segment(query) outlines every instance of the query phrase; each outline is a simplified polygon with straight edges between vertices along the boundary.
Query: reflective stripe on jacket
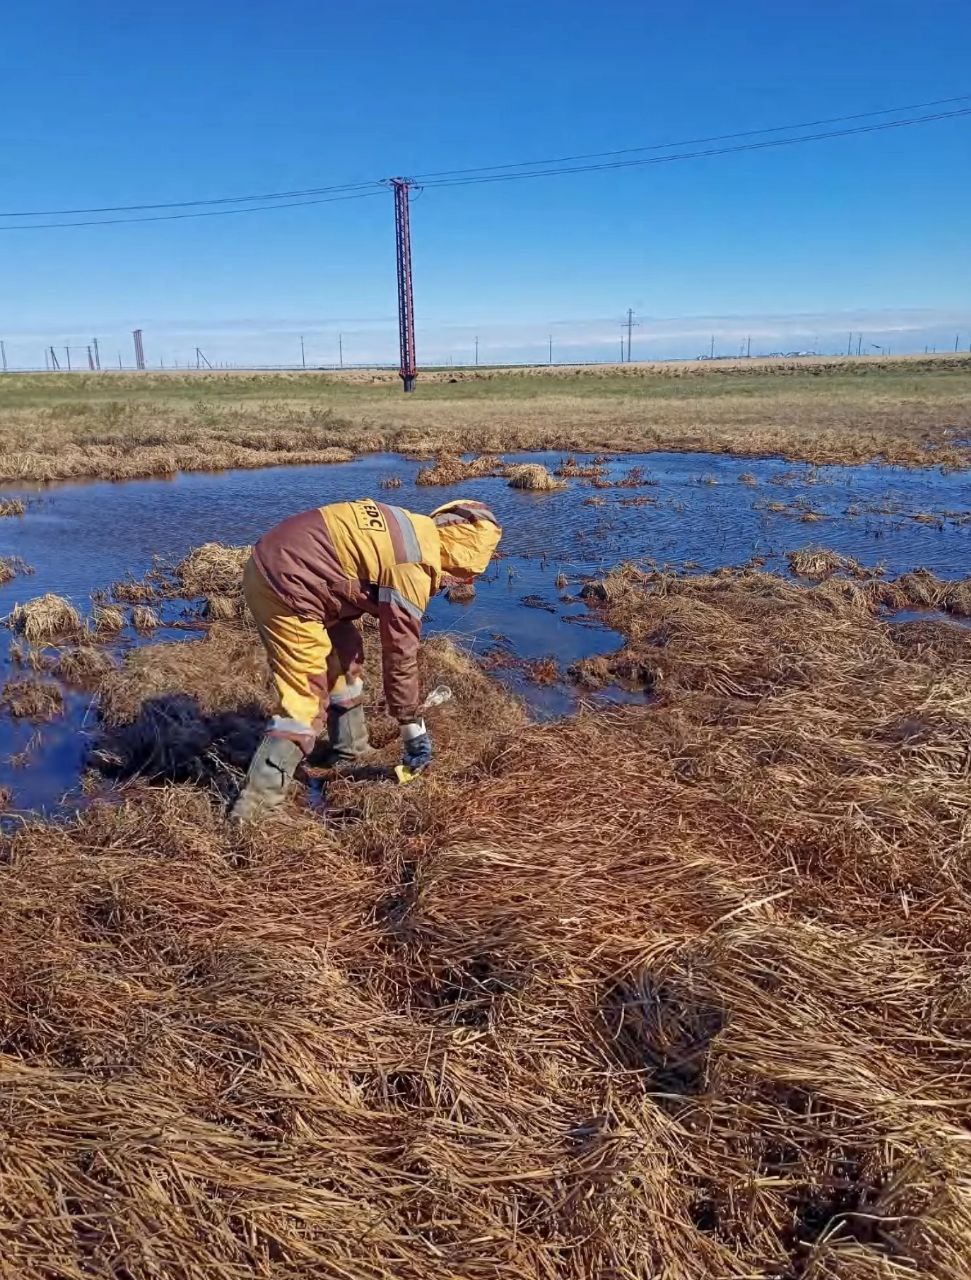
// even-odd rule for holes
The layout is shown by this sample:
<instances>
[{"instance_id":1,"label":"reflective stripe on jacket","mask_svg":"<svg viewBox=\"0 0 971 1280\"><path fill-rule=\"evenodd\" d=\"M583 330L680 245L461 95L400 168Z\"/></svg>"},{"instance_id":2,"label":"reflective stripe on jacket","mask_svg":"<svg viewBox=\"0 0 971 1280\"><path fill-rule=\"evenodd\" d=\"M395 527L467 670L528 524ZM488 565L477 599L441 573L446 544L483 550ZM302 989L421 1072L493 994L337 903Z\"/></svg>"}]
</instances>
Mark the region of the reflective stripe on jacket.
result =
<instances>
[{"instance_id":1,"label":"reflective stripe on jacket","mask_svg":"<svg viewBox=\"0 0 971 1280\"><path fill-rule=\"evenodd\" d=\"M439 534L432 519L368 499L327 505L288 518L269 531L254 548L253 558L273 591L300 617L318 620L327 625L368 614L379 618L385 695L390 713L401 722L416 718L420 699L417 660L423 616L431 596L438 588L441 571Z\"/></svg>"}]
</instances>

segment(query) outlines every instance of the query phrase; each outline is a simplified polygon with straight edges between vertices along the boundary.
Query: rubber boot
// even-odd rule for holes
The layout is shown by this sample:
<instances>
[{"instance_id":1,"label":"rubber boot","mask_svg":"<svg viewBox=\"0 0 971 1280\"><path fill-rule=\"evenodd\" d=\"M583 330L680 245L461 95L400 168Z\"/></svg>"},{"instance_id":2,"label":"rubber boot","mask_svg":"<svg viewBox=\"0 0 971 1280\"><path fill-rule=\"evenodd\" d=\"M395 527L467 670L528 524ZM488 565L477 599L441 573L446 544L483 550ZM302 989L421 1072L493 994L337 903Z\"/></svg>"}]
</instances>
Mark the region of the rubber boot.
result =
<instances>
[{"instance_id":1,"label":"rubber boot","mask_svg":"<svg viewBox=\"0 0 971 1280\"><path fill-rule=\"evenodd\" d=\"M240 823L252 820L276 809L283 803L297 767L304 758L304 752L298 744L285 738L265 735L252 758L244 783L228 814L230 821Z\"/></svg>"},{"instance_id":2,"label":"rubber boot","mask_svg":"<svg viewBox=\"0 0 971 1280\"><path fill-rule=\"evenodd\" d=\"M324 768L334 768L346 764L355 764L364 760L374 752L369 740L364 707L360 706L345 709L331 704L328 710L328 730L327 741L319 740L308 763Z\"/></svg>"}]
</instances>

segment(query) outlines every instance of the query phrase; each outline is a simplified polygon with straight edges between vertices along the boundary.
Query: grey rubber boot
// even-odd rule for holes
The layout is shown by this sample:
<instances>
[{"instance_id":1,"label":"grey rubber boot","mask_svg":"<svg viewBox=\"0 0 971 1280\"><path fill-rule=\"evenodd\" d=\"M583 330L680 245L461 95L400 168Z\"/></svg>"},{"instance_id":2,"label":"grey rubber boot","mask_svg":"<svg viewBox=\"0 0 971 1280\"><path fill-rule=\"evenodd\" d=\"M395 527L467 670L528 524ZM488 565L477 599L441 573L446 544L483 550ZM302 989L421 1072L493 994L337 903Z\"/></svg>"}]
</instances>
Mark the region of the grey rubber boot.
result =
<instances>
[{"instance_id":1,"label":"grey rubber boot","mask_svg":"<svg viewBox=\"0 0 971 1280\"><path fill-rule=\"evenodd\" d=\"M278 808L283 802L297 767L305 757L300 746L288 739L266 735L262 740L252 758L244 783L228 814L229 820L238 823L250 821Z\"/></svg>"},{"instance_id":2,"label":"grey rubber boot","mask_svg":"<svg viewBox=\"0 0 971 1280\"><path fill-rule=\"evenodd\" d=\"M364 707L360 706L346 709L332 705L328 708L328 734L326 740L319 740L310 759L310 763L319 767L332 768L345 764L353 764L362 761L373 753L369 740Z\"/></svg>"}]
</instances>

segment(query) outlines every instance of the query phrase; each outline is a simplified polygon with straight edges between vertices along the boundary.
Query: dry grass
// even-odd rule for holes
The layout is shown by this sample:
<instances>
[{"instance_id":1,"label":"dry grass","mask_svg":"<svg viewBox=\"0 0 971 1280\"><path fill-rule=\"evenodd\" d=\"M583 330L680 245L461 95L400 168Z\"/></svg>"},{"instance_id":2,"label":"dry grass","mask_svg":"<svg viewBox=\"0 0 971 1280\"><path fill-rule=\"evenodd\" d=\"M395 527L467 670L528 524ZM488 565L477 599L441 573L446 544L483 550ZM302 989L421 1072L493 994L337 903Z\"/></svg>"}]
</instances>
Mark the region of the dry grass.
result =
<instances>
[{"instance_id":1,"label":"dry grass","mask_svg":"<svg viewBox=\"0 0 971 1280\"><path fill-rule=\"evenodd\" d=\"M100 689L100 711L106 729L95 758L110 773L174 778L227 777L226 769L245 767L272 707L266 665L255 630L241 625L215 623L201 642L152 645L130 653L121 669L108 675ZM523 723L523 714L517 703L499 695L469 659L446 640L436 639L424 644L419 665L422 681L427 690L446 682L453 690L456 704L428 714L444 754L453 768L465 767L475 743L463 741L463 716L481 717L510 729ZM365 668L366 695L372 744L389 752L388 763L397 761L398 725L384 713L381 698L380 646L375 623L366 619L362 624L368 639Z\"/></svg>"},{"instance_id":2,"label":"dry grass","mask_svg":"<svg viewBox=\"0 0 971 1280\"><path fill-rule=\"evenodd\" d=\"M53 593L49 593L22 604L16 603L5 622L13 630L20 633L31 644L80 636L84 628L81 614L69 601Z\"/></svg>"},{"instance_id":3,"label":"dry grass","mask_svg":"<svg viewBox=\"0 0 971 1280\"><path fill-rule=\"evenodd\" d=\"M445 598L451 603L467 603L473 600L476 595L475 583L456 580L449 580L444 587Z\"/></svg>"},{"instance_id":4,"label":"dry grass","mask_svg":"<svg viewBox=\"0 0 971 1280\"><path fill-rule=\"evenodd\" d=\"M759 361L539 369L455 371L450 375L423 374L414 395L402 396L396 377L380 371L349 371L343 377L324 374L8 375L0 392L0 482L169 475L181 470L331 462L359 453L391 450L418 455L507 452L515 449L599 452L686 450L828 462L894 461L908 466L967 465L971 450L953 442L971 431L971 363L966 356L929 359Z\"/></svg>"},{"instance_id":5,"label":"dry grass","mask_svg":"<svg viewBox=\"0 0 971 1280\"><path fill-rule=\"evenodd\" d=\"M140 634L147 634L158 628L161 624L161 619L157 611L146 605L134 605L130 611L130 621L134 630Z\"/></svg>"},{"instance_id":6,"label":"dry grass","mask_svg":"<svg viewBox=\"0 0 971 1280\"><path fill-rule=\"evenodd\" d=\"M106 675L115 668L115 661L109 652L91 643L86 643L60 651L52 667L57 677L66 684L84 687L100 684Z\"/></svg>"},{"instance_id":7,"label":"dry grass","mask_svg":"<svg viewBox=\"0 0 971 1280\"><path fill-rule=\"evenodd\" d=\"M379 487L386 490L396 489L402 487L402 479L398 476L394 475L383 478L379 483Z\"/></svg>"},{"instance_id":8,"label":"dry grass","mask_svg":"<svg viewBox=\"0 0 971 1280\"><path fill-rule=\"evenodd\" d=\"M29 575L34 573L34 568L17 556L0 557L0 585L7 583L19 575Z\"/></svg>"},{"instance_id":9,"label":"dry grass","mask_svg":"<svg viewBox=\"0 0 971 1280\"><path fill-rule=\"evenodd\" d=\"M129 578L110 584L109 593L112 600L119 603L134 604L143 604L154 600L157 595L157 590L153 582L145 579L139 580Z\"/></svg>"},{"instance_id":10,"label":"dry grass","mask_svg":"<svg viewBox=\"0 0 971 1280\"><path fill-rule=\"evenodd\" d=\"M23 500L17 499L12 499L0 497L0 518L18 517L23 516L26 512L26 504Z\"/></svg>"},{"instance_id":11,"label":"dry grass","mask_svg":"<svg viewBox=\"0 0 971 1280\"><path fill-rule=\"evenodd\" d=\"M544 465L533 463L510 466L508 483L510 487L521 490L540 491L551 491L566 488L566 482L551 474Z\"/></svg>"},{"instance_id":12,"label":"dry grass","mask_svg":"<svg viewBox=\"0 0 971 1280\"><path fill-rule=\"evenodd\" d=\"M57 685L33 678L16 677L8 680L0 690L0 706L6 713L15 718L24 718L34 720L49 720L61 714L64 706L63 695Z\"/></svg>"},{"instance_id":13,"label":"dry grass","mask_svg":"<svg viewBox=\"0 0 971 1280\"><path fill-rule=\"evenodd\" d=\"M555 470L555 475L564 478L586 478L591 479L600 477L605 469L602 462L593 462L589 464L579 464L575 457L571 455L564 460Z\"/></svg>"},{"instance_id":14,"label":"dry grass","mask_svg":"<svg viewBox=\"0 0 971 1280\"><path fill-rule=\"evenodd\" d=\"M458 456L446 454L438 458L434 464L420 469L416 477L416 485L430 486L453 485L472 478L505 474L505 464L499 459L486 456L480 456L465 460Z\"/></svg>"},{"instance_id":15,"label":"dry grass","mask_svg":"<svg viewBox=\"0 0 971 1280\"><path fill-rule=\"evenodd\" d=\"M844 574L864 579L879 575L872 571L868 570L853 558L822 547L808 547L788 552L787 557L791 570L798 576L817 582L831 578L837 574Z\"/></svg>"},{"instance_id":16,"label":"dry grass","mask_svg":"<svg viewBox=\"0 0 971 1280\"><path fill-rule=\"evenodd\" d=\"M248 617L242 590L243 569L252 552L249 546L232 546L216 543L208 543L194 549L174 568L164 594L190 599L202 598L201 616L210 623Z\"/></svg>"},{"instance_id":17,"label":"dry grass","mask_svg":"<svg viewBox=\"0 0 971 1280\"><path fill-rule=\"evenodd\" d=\"M429 686L444 668L457 700L437 713L435 769L412 787L337 782L319 814L294 805L260 831L229 832L207 792L189 785L132 789L120 803L95 804L71 826L28 824L0 848L0 989L5 1139L0 1156L0 1249L11 1277L126 1275L232 1280L279 1274L393 1280L584 1280L597 1276L707 1280L798 1276L802 1280L966 1280L971 1273L967 1075L971 886L963 853L971 830L967 761L971 708L971 637L938 625L947 642L879 622L834 580L809 588L760 573L664 580L625 570L605 588L610 619L660 677L655 704L526 727L516 707L442 642L426 646L421 674ZM254 635L239 627L214 627L205 642L139 651L109 683L107 709L121 719L164 689L227 716L260 691Z\"/></svg>"},{"instance_id":18,"label":"dry grass","mask_svg":"<svg viewBox=\"0 0 971 1280\"><path fill-rule=\"evenodd\" d=\"M98 605L93 612L91 623L94 634L100 637L112 637L122 630L125 625L125 616L124 611L116 606L108 604L106 605Z\"/></svg>"}]
</instances>

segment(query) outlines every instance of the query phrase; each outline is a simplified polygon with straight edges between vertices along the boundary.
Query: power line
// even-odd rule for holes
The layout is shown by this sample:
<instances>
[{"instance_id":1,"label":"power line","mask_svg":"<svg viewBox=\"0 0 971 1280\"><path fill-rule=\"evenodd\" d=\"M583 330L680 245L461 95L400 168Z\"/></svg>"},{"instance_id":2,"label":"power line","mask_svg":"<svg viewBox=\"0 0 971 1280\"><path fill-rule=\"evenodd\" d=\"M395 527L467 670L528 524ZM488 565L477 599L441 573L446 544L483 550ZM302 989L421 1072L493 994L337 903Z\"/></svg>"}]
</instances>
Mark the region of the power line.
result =
<instances>
[{"instance_id":1,"label":"power line","mask_svg":"<svg viewBox=\"0 0 971 1280\"><path fill-rule=\"evenodd\" d=\"M774 126L709 136L594 153L584 153L528 162L520 162L442 171L415 175L425 186L430 179L521 168L531 168L543 165L558 165L582 160L601 159L640 152L656 151L732 140L776 132L785 132L819 127L825 125L842 123L884 115L894 114L971 101L971 94L952 97L852 114L823 118L811 121Z\"/></svg>"},{"instance_id":2,"label":"power line","mask_svg":"<svg viewBox=\"0 0 971 1280\"><path fill-rule=\"evenodd\" d=\"M432 172L416 175L418 181L494 173L498 171L564 164L580 161L729 141L768 133L787 132L930 108L971 101L971 94L951 97L802 122L601 152L570 155L546 159ZM29 217L62 217L92 214L136 212L204 207L217 205L302 200L326 195L370 190L382 184L378 179L358 182L273 192L166 202L44 210L28 210L0 212L0 218Z\"/></svg>"},{"instance_id":3,"label":"power line","mask_svg":"<svg viewBox=\"0 0 971 1280\"><path fill-rule=\"evenodd\" d=\"M95 219L75 221L28 224L14 224L0 225L0 232L23 230L41 230L72 227L99 226L178 220L263 212L280 209L367 198L384 194L384 189L376 185L375 189L364 191L354 194L293 201L267 205L171 214L162 214L131 218Z\"/></svg>"},{"instance_id":4,"label":"power line","mask_svg":"<svg viewBox=\"0 0 971 1280\"><path fill-rule=\"evenodd\" d=\"M559 161L523 162L517 165L489 166L481 169L442 171L440 177L429 173L420 180L425 189L514 181L529 178L640 167L799 145L834 138L868 134L971 115L971 106L955 110L780 138L769 138L722 147L712 147L663 155L640 155L634 159L578 164L571 162L585 157L564 157ZM255 202L273 198L269 195L232 197L159 205L113 206L102 209L51 211L33 214L0 212L0 218L34 216L56 216L60 213L121 212L143 209L194 208L201 205L253 202L242 208L207 208L190 212L162 213L131 218L89 219L67 222L8 224L0 227L0 231L21 230L41 230L70 227L176 220L266 211L372 197L382 194L387 184L383 181L308 189L303 193L288 193L312 197L265 204ZM671 143L616 152L592 153L608 156L660 150L686 144ZM779 126L770 128L720 136L729 139L783 130L794 126ZM849 120L894 111L890 108L878 112L831 118ZM971 95L939 101L971 101ZM495 172L499 169L515 169L519 172Z\"/></svg>"},{"instance_id":5,"label":"power line","mask_svg":"<svg viewBox=\"0 0 971 1280\"><path fill-rule=\"evenodd\" d=\"M727 147L720 147L631 160L579 165L567 167L538 169L520 172L422 182L425 189L514 181L526 178L651 166L692 159L785 147L834 138L872 133L971 115L971 107L958 110L838 130L832 130L787 138L769 139Z\"/></svg>"},{"instance_id":6,"label":"power line","mask_svg":"<svg viewBox=\"0 0 971 1280\"><path fill-rule=\"evenodd\" d=\"M380 185L375 181L360 182L288 191L172 202L48 210L30 210L0 213L2 218L23 217L47 217L102 213L129 212L160 210L298 198L368 189Z\"/></svg>"}]
</instances>

